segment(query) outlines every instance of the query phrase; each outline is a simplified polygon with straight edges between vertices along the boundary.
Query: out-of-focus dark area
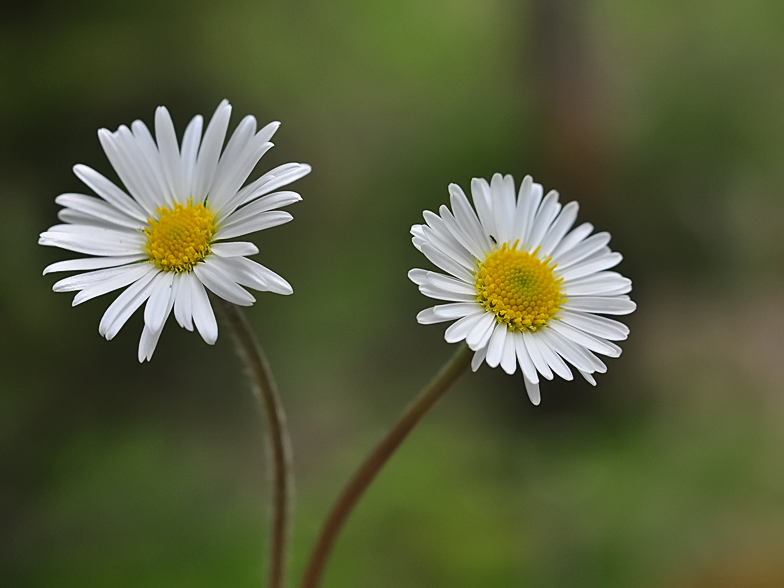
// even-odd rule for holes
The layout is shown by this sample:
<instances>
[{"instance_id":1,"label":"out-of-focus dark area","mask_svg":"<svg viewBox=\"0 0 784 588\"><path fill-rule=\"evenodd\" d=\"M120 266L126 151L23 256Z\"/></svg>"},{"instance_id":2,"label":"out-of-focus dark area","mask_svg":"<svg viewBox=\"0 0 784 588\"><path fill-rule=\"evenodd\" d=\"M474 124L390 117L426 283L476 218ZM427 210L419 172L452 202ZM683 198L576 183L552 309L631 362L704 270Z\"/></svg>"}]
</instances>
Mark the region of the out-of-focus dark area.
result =
<instances>
[{"instance_id":1,"label":"out-of-focus dark area","mask_svg":"<svg viewBox=\"0 0 784 588\"><path fill-rule=\"evenodd\" d=\"M111 343L98 336L98 322L114 294L71 308L71 296L50 291L58 276L40 276L45 265L73 255L37 245L37 234L56 222L55 195L86 190L70 169L82 162L114 178L95 133L140 119L151 126L156 105L169 107L180 135L192 115L210 115L223 97L233 103L232 129L244 114L284 123L256 173L291 160L311 163L314 173L293 185L305 199L291 208L295 222L257 234L258 261L285 275L296 291L291 298L261 293L248 314L273 364L290 420L297 486L290 579L298 580L319 524L345 479L398 413L452 352L440 326L419 326L414 315L430 303L405 276L409 268L430 266L410 243L409 226L448 200L447 186L500 172L533 178L582 205L579 218L613 234L612 246L626 257L618 269L634 280L638 311L626 319L633 333L595 389L583 381L545 383L541 407L530 405L521 380L487 368L465 376L409 438L352 515L327 570L323 588L494 587L781 587L784 583L784 195L784 3L761 0L722 2L488 0L335 2L37 0L0 5L0 564L4 586L254 587L263 585L268 494L262 424L225 324L214 349L169 321L151 364L137 364L140 312Z\"/></svg>"}]
</instances>

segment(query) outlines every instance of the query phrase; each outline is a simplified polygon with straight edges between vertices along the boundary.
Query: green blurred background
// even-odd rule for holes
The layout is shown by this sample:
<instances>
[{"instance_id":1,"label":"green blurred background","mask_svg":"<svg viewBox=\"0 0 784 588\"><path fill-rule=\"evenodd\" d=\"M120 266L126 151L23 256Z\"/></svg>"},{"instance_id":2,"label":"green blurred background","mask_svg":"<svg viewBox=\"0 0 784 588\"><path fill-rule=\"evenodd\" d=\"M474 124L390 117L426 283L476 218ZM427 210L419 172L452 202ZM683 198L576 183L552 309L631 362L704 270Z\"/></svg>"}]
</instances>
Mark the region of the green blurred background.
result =
<instances>
[{"instance_id":1,"label":"green blurred background","mask_svg":"<svg viewBox=\"0 0 784 588\"><path fill-rule=\"evenodd\" d=\"M113 294L71 309L71 296L50 292L56 277L40 275L45 265L72 255L36 245L37 234L56 222L55 195L85 189L70 171L80 161L114 177L94 133L141 119L151 126L156 105L168 105L180 134L193 114L210 115L223 97L234 104L233 127L244 114L284 123L257 173L289 160L311 163L314 173L294 185L305 201L290 208L296 221L256 235L260 261L284 275L296 289L292 298L262 293L248 313L276 371L291 425L297 486L290 578L298 581L319 524L350 471L451 351L440 326L418 326L414 316L429 303L406 278L408 268L429 266L410 243L409 226L448 200L447 185L499 172L534 178L582 206L579 218L613 234L612 246L626 256L619 269L634 280L639 311L627 318L632 334L595 389L582 381L546 383L540 408L529 404L521 378L486 368L463 378L397 453L352 516L328 566L323 588L784 586L784 196L784 4L772 0L593 2L484 0L332 2L134 0L33 1L2 3L0 18L0 200L2 207L0 301L0 575L5 586L257 587L263 584L268 494L263 427L226 327L214 349L169 321L151 364L138 365L139 315L109 344L96 331Z\"/></svg>"}]
</instances>

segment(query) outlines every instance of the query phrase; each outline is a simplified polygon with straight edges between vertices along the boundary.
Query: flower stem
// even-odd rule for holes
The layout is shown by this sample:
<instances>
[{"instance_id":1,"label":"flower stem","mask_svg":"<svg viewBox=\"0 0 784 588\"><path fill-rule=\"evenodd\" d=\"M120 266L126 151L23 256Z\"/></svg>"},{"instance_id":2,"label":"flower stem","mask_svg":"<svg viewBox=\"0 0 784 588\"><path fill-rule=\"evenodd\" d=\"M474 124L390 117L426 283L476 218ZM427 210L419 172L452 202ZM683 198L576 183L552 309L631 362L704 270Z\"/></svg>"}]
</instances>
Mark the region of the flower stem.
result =
<instances>
[{"instance_id":1,"label":"flower stem","mask_svg":"<svg viewBox=\"0 0 784 588\"><path fill-rule=\"evenodd\" d=\"M288 537L288 502L290 497L292 484L290 463L291 459L290 443L286 425L286 418L268 362L252 331L245 315L238 306L221 299L220 302L224 313L234 332L239 350L249 369L255 384L254 391L259 401L263 403L267 420L268 445L272 452L273 475L272 520L268 582L268 588L279 588L283 586L285 572L286 544Z\"/></svg>"},{"instance_id":2,"label":"flower stem","mask_svg":"<svg viewBox=\"0 0 784 588\"><path fill-rule=\"evenodd\" d=\"M350 480L333 506L322 528L320 535L311 556L300 588L317 588L327 559L340 529L355 506L378 472L418 422L436 403L469 365L472 353L465 344L461 344L458 349L434 378L405 410L398 420L369 454Z\"/></svg>"}]
</instances>

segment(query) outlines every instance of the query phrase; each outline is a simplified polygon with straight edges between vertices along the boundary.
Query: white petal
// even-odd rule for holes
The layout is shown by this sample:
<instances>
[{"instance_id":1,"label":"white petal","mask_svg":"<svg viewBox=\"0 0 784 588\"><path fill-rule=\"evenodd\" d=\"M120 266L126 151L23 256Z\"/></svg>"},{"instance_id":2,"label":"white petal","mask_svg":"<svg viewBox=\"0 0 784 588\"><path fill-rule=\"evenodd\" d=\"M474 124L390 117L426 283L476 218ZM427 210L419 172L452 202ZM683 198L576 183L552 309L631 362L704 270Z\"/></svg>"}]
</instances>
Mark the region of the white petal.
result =
<instances>
[{"instance_id":1,"label":"white petal","mask_svg":"<svg viewBox=\"0 0 784 588\"><path fill-rule=\"evenodd\" d=\"M151 157L146 155L139 142L127 126L121 125L113 135L116 149L117 149L122 163L134 179L136 187L140 194L133 194L139 202L146 201L149 205L157 207L165 197L169 197L168 190L165 190L165 181L159 169L150 164Z\"/></svg>"},{"instance_id":2,"label":"white petal","mask_svg":"<svg viewBox=\"0 0 784 588\"><path fill-rule=\"evenodd\" d=\"M560 213L549 229L542 242L541 247L541 252L544 257L548 257L561 241L572 226L576 219L579 207L578 202L572 201L563 207Z\"/></svg>"},{"instance_id":3,"label":"white petal","mask_svg":"<svg viewBox=\"0 0 784 588\"><path fill-rule=\"evenodd\" d=\"M456 320L473 313L477 310L477 305L466 302L458 302L454 304L444 304L423 310L417 316L417 322L422 325L429 325Z\"/></svg>"},{"instance_id":4,"label":"white petal","mask_svg":"<svg viewBox=\"0 0 784 588\"><path fill-rule=\"evenodd\" d=\"M536 214L530 234L525 243L528 249L532 251L539 247L543 239L560 210L561 206L558 200L558 193L555 191L550 191L544 199Z\"/></svg>"},{"instance_id":5,"label":"white petal","mask_svg":"<svg viewBox=\"0 0 784 588\"><path fill-rule=\"evenodd\" d=\"M185 196L189 198L193 197L194 179L194 175L203 125L203 119L201 115L196 115L190 122L186 128L183 138L181 149L181 162L184 184Z\"/></svg>"},{"instance_id":6,"label":"white petal","mask_svg":"<svg viewBox=\"0 0 784 588\"><path fill-rule=\"evenodd\" d=\"M466 295L476 297L476 292L474 287L462 281L455 278L434 272L430 272L427 277L430 285L443 290Z\"/></svg>"},{"instance_id":7,"label":"white petal","mask_svg":"<svg viewBox=\"0 0 784 588\"><path fill-rule=\"evenodd\" d=\"M618 357L621 353L621 349L616 345L602 339L597 338L574 327L561 321L551 321L551 328L579 346L584 347L592 351L611 357Z\"/></svg>"},{"instance_id":8,"label":"white petal","mask_svg":"<svg viewBox=\"0 0 784 588\"><path fill-rule=\"evenodd\" d=\"M500 363L503 356L507 340L508 330L505 324L497 324L494 329L489 341L486 361L489 366L493 368L497 367Z\"/></svg>"},{"instance_id":9,"label":"white petal","mask_svg":"<svg viewBox=\"0 0 784 588\"><path fill-rule=\"evenodd\" d=\"M607 340L616 341L625 340L629 333L629 328L622 323L605 317L585 313L566 310L562 309L558 314L564 324L568 324L588 333Z\"/></svg>"},{"instance_id":10,"label":"white petal","mask_svg":"<svg viewBox=\"0 0 784 588\"><path fill-rule=\"evenodd\" d=\"M85 270L92 270L119 266L147 259L147 254L141 254L139 255L83 258L67 260L54 263L46 267L43 272L44 275L55 272Z\"/></svg>"},{"instance_id":11,"label":"white petal","mask_svg":"<svg viewBox=\"0 0 784 588\"><path fill-rule=\"evenodd\" d=\"M216 243L210 246L212 253L220 257L233 257L254 255L260 252L255 244L248 242L232 242L230 243Z\"/></svg>"},{"instance_id":12,"label":"white petal","mask_svg":"<svg viewBox=\"0 0 784 588\"><path fill-rule=\"evenodd\" d=\"M149 130L145 124L139 120L132 122L131 129L132 138L134 145L134 152L137 148L142 155L145 161L145 166L142 172L148 176L147 180L156 186L154 193L162 196L161 204L165 203L169 206L173 205L174 200L174 196L166 181L160 154L157 146Z\"/></svg>"},{"instance_id":13,"label":"white petal","mask_svg":"<svg viewBox=\"0 0 784 588\"><path fill-rule=\"evenodd\" d=\"M224 188L230 175L237 172L246 151L256 132L256 118L249 115L242 119L229 139L219 160L209 193L210 202L215 210L222 210L226 198L231 198L237 193L224 193ZM240 179L240 185L244 182L247 176Z\"/></svg>"},{"instance_id":14,"label":"white petal","mask_svg":"<svg viewBox=\"0 0 784 588\"><path fill-rule=\"evenodd\" d=\"M415 268L410 270L407 275L411 281L418 285L422 285L428 283L427 278L428 271L427 270Z\"/></svg>"},{"instance_id":15,"label":"white petal","mask_svg":"<svg viewBox=\"0 0 784 588\"><path fill-rule=\"evenodd\" d=\"M147 264L133 264L117 267L113 267L74 275L60 280L54 284L53 291L62 292L111 287L100 293L105 293L124 286L130 283L145 273L148 268ZM113 287L114 284L120 284Z\"/></svg>"},{"instance_id":16,"label":"white petal","mask_svg":"<svg viewBox=\"0 0 784 588\"><path fill-rule=\"evenodd\" d=\"M607 369L606 364L590 350L580 347L581 351L588 357L592 364L595 372L600 373L606 373Z\"/></svg>"},{"instance_id":17,"label":"white petal","mask_svg":"<svg viewBox=\"0 0 784 588\"><path fill-rule=\"evenodd\" d=\"M218 326L204 286L198 279L191 280L192 307L194 324L205 342L211 345L216 342L218 335Z\"/></svg>"},{"instance_id":18,"label":"white petal","mask_svg":"<svg viewBox=\"0 0 784 588\"><path fill-rule=\"evenodd\" d=\"M495 315L491 312L485 312L481 318L471 330L466 338L466 342L472 350L476 350L487 345L494 330L496 323Z\"/></svg>"},{"instance_id":19,"label":"white petal","mask_svg":"<svg viewBox=\"0 0 784 588\"><path fill-rule=\"evenodd\" d=\"M260 196L270 193L299 179L309 174L312 170L310 165L302 163L289 163L272 170L260 178L264 182L260 182L258 187L248 193L242 202L243 204L251 201Z\"/></svg>"},{"instance_id":20,"label":"white petal","mask_svg":"<svg viewBox=\"0 0 784 588\"><path fill-rule=\"evenodd\" d=\"M146 219L154 214L157 204L157 199L153 196L156 192L154 187L148 189L149 179L142 178L137 170L138 166L132 163L133 155L130 155L119 136L104 129L99 129L98 134L99 140L106 155L124 185L128 190L133 198L143 209ZM131 132L124 126L128 134ZM143 159L143 155L139 153L139 157Z\"/></svg>"},{"instance_id":21,"label":"white petal","mask_svg":"<svg viewBox=\"0 0 784 588\"><path fill-rule=\"evenodd\" d=\"M487 235L496 235L495 228L495 222L490 194L490 187L486 180L479 178L473 178L471 184L472 197L476 211L484 232Z\"/></svg>"},{"instance_id":22,"label":"white petal","mask_svg":"<svg viewBox=\"0 0 784 588\"><path fill-rule=\"evenodd\" d=\"M155 132L164 175L170 192L174 195L174 199L180 202L187 199L186 186L176 134L170 115L167 109L161 106L156 109L155 118Z\"/></svg>"},{"instance_id":23,"label":"white petal","mask_svg":"<svg viewBox=\"0 0 784 588\"><path fill-rule=\"evenodd\" d=\"M150 286L150 297L145 307L144 318L146 328L153 332L159 332L163 327L164 322L168 314L167 309L171 308L169 304L173 297L173 286L174 272L160 272L154 279Z\"/></svg>"},{"instance_id":24,"label":"white petal","mask_svg":"<svg viewBox=\"0 0 784 588\"><path fill-rule=\"evenodd\" d=\"M527 378L524 378L524 381L527 394L531 402L537 407L540 403L541 396L540 395L540 388L538 383L534 383L530 382Z\"/></svg>"},{"instance_id":25,"label":"white petal","mask_svg":"<svg viewBox=\"0 0 784 588\"><path fill-rule=\"evenodd\" d=\"M250 306L255 302L255 298L240 286L233 280L208 257L204 262L199 263L194 266L194 272L198 278L206 287L219 296L230 302L243 306Z\"/></svg>"},{"instance_id":26,"label":"white petal","mask_svg":"<svg viewBox=\"0 0 784 588\"><path fill-rule=\"evenodd\" d=\"M231 221L217 231L215 235L215 240L221 240L228 239L252 233L280 225L290 221L294 218L290 213L283 211L271 211L261 213L254 216L236 221Z\"/></svg>"},{"instance_id":27,"label":"white petal","mask_svg":"<svg viewBox=\"0 0 784 588\"><path fill-rule=\"evenodd\" d=\"M482 307L476 303L451 303L453 304L439 305L432 308L436 315L447 320L452 320L457 319L472 313L478 310L484 311Z\"/></svg>"},{"instance_id":28,"label":"white petal","mask_svg":"<svg viewBox=\"0 0 784 588\"><path fill-rule=\"evenodd\" d=\"M471 302L476 300L476 294L470 294L457 293L438 288L435 287L429 284L419 285L419 290L422 294L431 298L445 301L460 302Z\"/></svg>"},{"instance_id":29,"label":"white petal","mask_svg":"<svg viewBox=\"0 0 784 588\"><path fill-rule=\"evenodd\" d=\"M57 247L80 253L102 256L124 256L137 255L141 252L144 242L143 237L136 233L92 226L56 225L40 235L39 244Z\"/></svg>"},{"instance_id":30,"label":"white petal","mask_svg":"<svg viewBox=\"0 0 784 588\"><path fill-rule=\"evenodd\" d=\"M529 356L538 372L542 374L546 379L551 380L553 379L553 372L545 360L536 337L529 331L523 331L523 339Z\"/></svg>"},{"instance_id":31,"label":"white petal","mask_svg":"<svg viewBox=\"0 0 784 588\"><path fill-rule=\"evenodd\" d=\"M253 211L262 212L279 208L301 201L302 199L299 193L292 191L278 191L259 198L255 201L245 206L243 210L253 207Z\"/></svg>"},{"instance_id":32,"label":"white petal","mask_svg":"<svg viewBox=\"0 0 784 588\"><path fill-rule=\"evenodd\" d=\"M524 333L516 332L513 335L515 354L518 362L526 380L535 384L539 381L536 368L532 358L529 353L524 338Z\"/></svg>"},{"instance_id":33,"label":"white petal","mask_svg":"<svg viewBox=\"0 0 784 588\"><path fill-rule=\"evenodd\" d=\"M621 315L632 313L636 308L636 304L625 296L618 296L616 297L576 297L568 298L567 302L562 305L563 309L604 314Z\"/></svg>"},{"instance_id":34,"label":"white petal","mask_svg":"<svg viewBox=\"0 0 784 588\"><path fill-rule=\"evenodd\" d=\"M425 256L433 263L441 269L464 282L471 282L475 279L474 275L459 264L432 245L428 243L424 243L420 249Z\"/></svg>"},{"instance_id":35,"label":"white petal","mask_svg":"<svg viewBox=\"0 0 784 588\"><path fill-rule=\"evenodd\" d=\"M259 197L272 192L301 178L310 173L311 168L308 164L292 163L288 163L280 166L268 172L255 181L249 184L239 191L235 198L228 203L224 213L226 214L235 208L250 202Z\"/></svg>"},{"instance_id":36,"label":"white petal","mask_svg":"<svg viewBox=\"0 0 784 588\"><path fill-rule=\"evenodd\" d=\"M526 175L521 183L518 194L516 203L514 220L512 232L515 239L519 238L524 241L525 233L528 222L528 204L533 183L530 175Z\"/></svg>"},{"instance_id":37,"label":"white petal","mask_svg":"<svg viewBox=\"0 0 784 588\"><path fill-rule=\"evenodd\" d=\"M573 344L572 342L553 329L543 329L543 337L550 346L553 349L567 361L579 369L589 372L596 371L591 360L578 345Z\"/></svg>"},{"instance_id":38,"label":"white petal","mask_svg":"<svg viewBox=\"0 0 784 588\"><path fill-rule=\"evenodd\" d=\"M562 271L571 266L587 258L608 244L611 238L610 234L606 232L600 232L591 236L572 248L569 252L565 253L554 259L558 266L558 269Z\"/></svg>"},{"instance_id":39,"label":"white petal","mask_svg":"<svg viewBox=\"0 0 784 588\"><path fill-rule=\"evenodd\" d=\"M521 334L507 330L506 343L505 343L500 364L504 372L510 375L514 374L517 366L516 353L516 345L518 337ZM522 339L520 336L519 340L522 344Z\"/></svg>"},{"instance_id":40,"label":"white petal","mask_svg":"<svg viewBox=\"0 0 784 588\"><path fill-rule=\"evenodd\" d=\"M298 193L289 191L280 191L263 197L233 212L224 218L228 222L232 222L248 218L257 214L279 208L303 200Z\"/></svg>"},{"instance_id":41,"label":"white petal","mask_svg":"<svg viewBox=\"0 0 784 588\"><path fill-rule=\"evenodd\" d=\"M149 296L150 292L148 286L159 270L154 265L150 264L148 273L141 277L122 292L107 309L102 318L99 325L99 333L109 340L113 339L132 315Z\"/></svg>"},{"instance_id":42,"label":"white petal","mask_svg":"<svg viewBox=\"0 0 784 588\"><path fill-rule=\"evenodd\" d=\"M63 208L57 211L57 217L62 225L74 225L96 227L113 230L125 229L107 220L69 208Z\"/></svg>"},{"instance_id":43,"label":"white petal","mask_svg":"<svg viewBox=\"0 0 784 588\"><path fill-rule=\"evenodd\" d=\"M76 225L96 227L108 229L119 229L124 228L107 220L99 218L95 216L83 213L70 208L62 208L57 214L58 219L64 223Z\"/></svg>"},{"instance_id":44,"label":"white petal","mask_svg":"<svg viewBox=\"0 0 784 588\"><path fill-rule=\"evenodd\" d=\"M439 209L439 214L450 233L465 249L478 259L484 259L487 249L482 242L476 242L476 240L465 232L447 207L442 205Z\"/></svg>"},{"instance_id":45,"label":"white petal","mask_svg":"<svg viewBox=\"0 0 784 588\"><path fill-rule=\"evenodd\" d=\"M243 257L231 257L233 258L213 259L211 263L220 263L220 267L229 274L231 278L241 285L246 286L262 291L267 291L288 296L294 292L291 285L277 273L254 261Z\"/></svg>"},{"instance_id":46,"label":"white petal","mask_svg":"<svg viewBox=\"0 0 784 588\"><path fill-rule=\"evenodd\" d=\"M435 315L433 307L422 310L418 313L416 317L418 324L434 324L442 322L446 322L453 319L446 318L442 318Z\"/></svg>"},{"instance_id":47,"label":"white petal","mask_svg":"<svg viewBox=\"0 0 784 588\"><path fill-rule=\"evenodd\" d=\"M266 142L270 141L279 128L281 124L279 121L273 121L264 126L257 134L262 142Z\"/></svg>"},{"instance_id":48,"label":"white petal","mask_svg":"<svg viewBox=\"0 0 784 588\"><path fill-rule=\"evenodd\" d=\"M254 264L259 267L264 267L244 257L218 258L212 257L209 262L214 266L216 266L225 273L228 278L240 285L252 288L262 292L270 291L270 285L263 274L257 271L252 267L246 267L246 263ZM286 294L291 294L290 287L289 290Z\"/></svg>"},{"instance_id":49,"label":"white petal","mask_svg":"<svg viewBox=\"0 0 784 588\"><path fill-rule=\"evenodd\" d=\"M138 361L141 363L150 359L158 342L162 330L155 333L149 330L146 324L143 328L138 350Z\"/></svg>"},{"instance_id":50,"label":"white petal","mask_svg":"<svg viewBox=\"0 0 784 588\"><path fill-rule=\"evenodd\" d=\"M566 235L551 254L552 259L556 259L565 254L582 241L592 232L594 228L592 224L587 222L580 225Z\"/></svg>"},{"instance_id":51,"label":"white petal","mask_svg":"<svg viewBox=\"0 0 784 588\"><path fill-rule=\"evenodd\" d=\"M174 307L175 318L180 326L189 331L193 330L192 292L193 288L193 283L198 281L191 272L176 274L174 281L175 296Z\"/></svg>"},{"instance_id":52,"label":"white petal","mask_svg":"<svg viewBox=\"0 0 784 588\"><path fill-rule=\"evenodd\" d=\"M516 236L521 239L521 243L526 244L529 242L529 238L533 229L536 213L542 200L543 194L543 187L539 183L532 182L530 191L526 200L526 208L524 214L526 221L524 231Z\"/></svg>"},{"instance_id":53,"label":"white petal","mask_svg":"<svg viewBox=\"0 0 784 588\"><path fill-rule=\"evenodd\" d=\"M413 236L412 240L419 250L422 251L422 245L426 244L434 248L469 272L472 276L476 268L476 259L459 244L444 227L445 236L440 230L436 230L427 225L414 225L411 230ZM435 217L441 219L436 214ZM415 243L419 240L420 244Z\"/></svg>"},{"instance_id":54,"label":"white petal","mask_svg":"<svg viewBox=\"0 0 784 588\"><path fill-rule=\"evenodd\" d=\"M136 264L129 266L125 266L118 268L112 268L104 270L97 270L100 272L116 272L105 276L100 280L84 288L75 295L72 305L75 306L93 298L124 287L142 277L150 270L145 264Z\"/></svg>"},{"instance_id":55,"label":"white petal","mask_svg":"<svg viewBox=\"0 0 784 588\"><path fill-rule=\"evenodd\" d=\"M89 216L99 219L118 226L137 230L141 229L145 224L130 216L126 213L103 200L88 196L79 194L67 193L56 197L55 202L62 206L71 208Z\"/></svg>"},{"instance_id":56,"label":"white petal","mask_svg":"<svg viewBox=\"0 0 784 588\"><path fill-rule=\"evenodd\" d=\"M476 372L484 361L486 357L487 346L477 349L471 361L471 368L473 372Z\"/></svg>"},{"instance_id":57,"label":"white petal","mask_svg":"<svg viewBox=\"0 0 784 588\"><path fill-rule=\"evenodd\" d=\"M622 254L615 252L596 258L590 258L583 262L577 264L564 271L558 271L565 281L575 279L604 270L609 269L613 267L622 261Z\"/></svg>"},{"instance_id":58,"label":"white petal","mask_svg":"<svg viewBox=\"0 0 784 588\"><path fill-rule=\"evenodd\" d=\"M616 295L625 294L631 291L632 287L632 281L616 272L610 271L603 271L573 280L565 281L563 285L564 294L568 296Z\"/></svg>"},{"instance_id":59,"label":"white petal","mask_svg":"<svg viewBox=\"0 0 784 588\"><path fill-rule=\"evenodd\" d=\"M144 264L139 264L129 267L115 267L77 274L60 280L53 285L53 291L60 292L77 291L100 283L104 281L109 280L121 275L132 275L135 270L144 269Z\"/></svg>"},{"instance_id":60,"label":"white petal","mask_svg":"<svg viewBox=\"0 0 784 588\"><path fill-rule=\"evenodd\" d=\"M225 157L222 160L218 168L211 192L211 197L216 210L220 211L229 205L239 190L261 158L274 144L263 141L263 136L257 135L250 142L240 155L233 160Z\"/></svg>"},{"instance_id":61,"label":"white petal","mask_svg":"<svg viewBox=\"0 0 784 588\"><path fill-rule=\"evenodd\" d=\"M468 334L476 325L480 321L484 311L480 310L459 319L445 331L445 340L450 343L456 343L465 339Z\"/></svg>"},{"instance_id":62,"label":"white petal","mask_svg":"<svg viewBox=\"0 0 784 588\"><path fill-rule=\"evenodd\" d=\"M515 215L515 202L514 183L511 175L504 178L501 174L495 173L491 179L490 186L491 199L493 206L493 212L495 231L499 244L507 242L513 241L512 232Z\"/></svg>"},{"instance_id":63,"label":"white petal","mask_svg":"<svg viewBox=\"0 0 784 588\"><path fill-rule=\"evenodd\" d=\"M531 335L536 338L536 344L544 359L555 374L568 381L574 378L569 368L557 353L551 347L546 337L547 329L540 329Z\"/></svg>"},{"instance_id":64,"label":"white petal","mask_svg":"<svg viewBox=\"0 0 784 588\"><path fill-rule=\"evenodd\" d=\"M140 342L139 353L139 361L151 360L154 351L163 329L163 325L160 330L154 331L145 323ZM175 300L170 295L169 301L164 313L164 322L171 312Z\"/></svg>"},{"instance_id":65,"label":"white petal","mask_svg":"<svg viewBox=\"0 0 784 588\"><path fill-rule=\"evenodd\" d=\"M146 222L148 215L135 200L134 200L113 183L97 172L87 166L80 164L76 164L73 168L75 175L98 195L111 205L135 219L143 223Z\"/></svg>"},{"instance_id":66,"label":"white petal","mask_svg":"<svg viewBox=\"0 0 784 588\"><path fill-rule=\"evenodd\" d=\"M596 386L596 381L590 373L582 371L583 370L578 370L579 372L587 382L589 382L592 386Z\"/></svg>"},{"instance_id":67,"label":"white petal","mask_svg":"<svg viewBox=\"0 0 784 588\"><path fill-rule=\"evenodd\" d=\"M450 198L453 214L459 225L466 235L483 250L491 249L491 243L489 239L463 191L457 184L449 184Z\"/></svg>"},{"instance_id":68,"label":"white petal","mask_svg":"<svg viewBox=\"0 0 784 588\"><path fill-rule=\"evenodd\" d=\"M59 233L71 235L85 233L85 228L90 231L91 231L95 228L91 226L85 227L67 223L54 225L49 228L47 232L54 233ZM123 228L119 228L115 227L115 231L128 235L129 234L133 234L133 232Z\"/></svg>"},{"instance_id":69,"label":"white petal","mask_svg":"<svg viewBox=\"0 0 784 588\"><path fill-rule=\"evenodd\" d=\"M233 162L242 157L243 152L247 149L254 136L256 135L257 126L257 122L254 116L250 115L245 115L232 133L220 158L218 166L217 174L224 173L227 166L231 166ZM216 182L212 182L214 187Z\"/></svg>"},{"instance_id":70,"label":"white petal","mask_svg":"<svg viewBox=\"0 0 784 588\"><path fill-rule=\"evenodd\" d=\"M200 202L207 196L215 175L221 150L225 137L231 112L231 107L227 100L223 100L217 108L207 127L198 155L194 172L194 185L192 194L195 200Z\"/></svg>"},{"instance_id":71,"label":"white petal","mask_svg":"<svg viewBox=\"0 0 784 588\"><path fill-rule=\"evenodd\" d=\"M421 233L422 238L428 240L443 252L451 257L467 269L473 271L476 265L476 258L467 251L454 237L449 230L442 218L438 215L430 211L424 211L423 216L427 224L426 226L422 226Z\"/></svg>"}]
</instances>

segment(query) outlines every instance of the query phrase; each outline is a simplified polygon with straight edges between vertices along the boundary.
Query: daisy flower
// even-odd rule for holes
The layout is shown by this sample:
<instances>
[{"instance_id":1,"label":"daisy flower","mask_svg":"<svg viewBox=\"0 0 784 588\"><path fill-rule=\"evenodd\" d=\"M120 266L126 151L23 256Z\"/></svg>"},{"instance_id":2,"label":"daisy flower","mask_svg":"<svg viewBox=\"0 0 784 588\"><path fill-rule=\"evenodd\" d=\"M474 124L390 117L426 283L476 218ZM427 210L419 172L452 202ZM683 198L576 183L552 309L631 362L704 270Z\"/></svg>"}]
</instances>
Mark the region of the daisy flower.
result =
<instances>
[{"instance_id":1,"label":"daisy flower","mask_svg":"<svg viewBox=\"0 0 784 588\"><path fill-rule=\"evenodd\" d=\"M596 354L617 358L622 350L612 342L626 339L629 330L624 324L599 315L623 315L633 312L637 306L626 294L631 291L631 280L609 269L619 264L623 256L609 249L610 233L593 233L593 226L586 222L572 229L579 207L575 201L562 206L554 190L543 197L543 187L526 176L516 197L513 177L495 174L490 182L475 178L470 185L475 211L460 187L452 183L449 188L452 210L442 205L438 214L424 211L425 224L412 226L413 243L429 260L449 275L422 269L411 269L409 277L427 297L450 302L425 309L416 316L420 324L456 321L444 332L447 343L465 341L474 353L472 368L475 372L483 362L513 375L519 365L530 401L540 404L539 376L552 380L554 373L569 381L573 378L569 363L590 383L595 386L594 373L605 373L606 367Z\"/></svg>"},{"instance_id":2,"label":"daisy flower","mask_svg":"<svg viewBox=\"0 0 784 588\"><path fill-rule=\"evenodd\" d=\"M207 344L214 344L218 335L217 323L205 288L231 303L247 306L256 301L245 288L291 295L292 287L280 275L247 258L259 252L253 243L231 239L289 222L293 216L277 208L302 200L296 192L276 190L311 172L307 164L291 163L280 166L242 187L261 157L273 144L269 142L279 125L276 121L258 130L254 116L244 117L222 151L232 107L224 100L217 108L202 137L203 117L195 116L186 128L180 148L168 109L159 106L155 114L155 140L143 122L136 120L129 128L123 125L115 133L101 128L97 137L127 192L91 168L76 164L73 173L99 197L69 193L59 195L55 201L63 207L58 213L61 223L40 234L39 243L93 256L58 262L48 266L43 272L77 271L83 272L58 281L52 289L57 292L76 291L74 305L106 293L125 288L106 310L99 325L99 333L110 341L140 306L146 302L138 356L140 362L151 358L166 321L172 310L178 323L188 331L196 328Z\"/></svg>"}]
</instances>

